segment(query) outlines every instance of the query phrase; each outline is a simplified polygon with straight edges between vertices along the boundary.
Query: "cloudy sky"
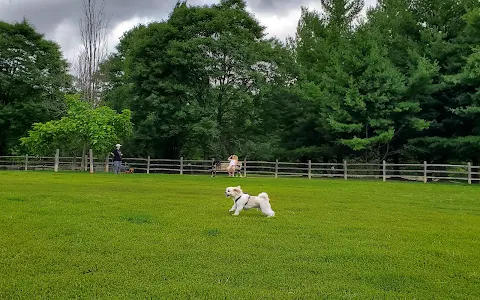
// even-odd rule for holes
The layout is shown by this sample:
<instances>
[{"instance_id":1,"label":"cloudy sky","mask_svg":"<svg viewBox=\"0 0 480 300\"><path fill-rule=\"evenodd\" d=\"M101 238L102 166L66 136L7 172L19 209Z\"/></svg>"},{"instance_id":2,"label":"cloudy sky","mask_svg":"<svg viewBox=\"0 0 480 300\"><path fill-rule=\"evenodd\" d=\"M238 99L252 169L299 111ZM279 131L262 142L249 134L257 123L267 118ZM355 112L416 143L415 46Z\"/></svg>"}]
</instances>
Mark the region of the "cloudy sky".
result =
<instances>
[{"instance_id":1,"label":"cloudy sky","mask_svg":"<svg viewBox=\"0 0 480 300\"><path fill-rule=\"evenodd\" d=\"M21 21L24 17L35 27L38 32L45 34L47 39L56 41L62 48L66 58L71 60L76 57L80 45L79 28L79 21L82 16L82 0L0 0L0 20L8 22ZM108 48L112 51L124 32L138 24L165 19L171 11L177 0L105 0L105 11L110 18L109 25L109 35ZM320 0L247 0L248 10L253 13L260 22L266 27L266 31L269 36L275 36L281 39L294 34L300 15L300 9L301 5L320 11ZM211 4L219 2L214 0L189 0L188 4L195 5ZM376 0L365 0L366 7L375 5ZM103 0L95 0L99 3Z\"/></svg>"}]
</instances>

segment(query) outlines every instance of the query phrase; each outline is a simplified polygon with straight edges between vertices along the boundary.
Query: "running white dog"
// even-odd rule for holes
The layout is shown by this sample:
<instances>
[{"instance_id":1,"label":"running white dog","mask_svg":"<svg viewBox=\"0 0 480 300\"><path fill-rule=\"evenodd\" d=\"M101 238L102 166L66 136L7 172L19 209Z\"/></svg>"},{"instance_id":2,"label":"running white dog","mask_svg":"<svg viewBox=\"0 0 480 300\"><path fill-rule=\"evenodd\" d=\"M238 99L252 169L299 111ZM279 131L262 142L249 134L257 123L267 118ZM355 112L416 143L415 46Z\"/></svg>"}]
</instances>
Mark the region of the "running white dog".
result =
<instances>
[{"instance_id":1,"label":"running white dog","mask_svg":"<svg viewBox=\"0 0 480 300\"><path fill-rule=\"evenodd\" d=\"M246 210L252 208L260 208L263 214L267 215L268 217L272 217L276 214L272 209L270 204L270 200L266 192L261 193L257 196L251 196L244 193L239 186L236 187L227 187L225 193L226 197L232 197L234 203L231 209L229 210L230 212L235 211L234 216L238 215L242 209Z\"/></svg>"}]
</instances>

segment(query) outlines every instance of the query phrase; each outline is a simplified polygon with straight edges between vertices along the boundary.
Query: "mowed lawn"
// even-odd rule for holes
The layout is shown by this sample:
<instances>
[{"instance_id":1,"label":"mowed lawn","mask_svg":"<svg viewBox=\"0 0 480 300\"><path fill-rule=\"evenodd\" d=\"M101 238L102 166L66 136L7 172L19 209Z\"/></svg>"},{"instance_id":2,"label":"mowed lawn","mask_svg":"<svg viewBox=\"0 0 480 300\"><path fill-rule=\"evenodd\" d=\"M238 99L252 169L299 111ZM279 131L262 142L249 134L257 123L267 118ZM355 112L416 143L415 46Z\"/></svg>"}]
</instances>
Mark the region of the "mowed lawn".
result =
<instances>
[{"instance_id":1,"label":"mowed lawn","mask_svg":"<svg viewBox=\"0 0 480 300\"><path fill-rule=\"evenodd\" d=\"M34 172L0 172L0 299L65 299L69 298L96 299L480 299L480 187L464 185L327 180L216 177L183 175L105 174ZM270 196L272 206L276 213L275 218L266 218L257 210L244 211L235 218L228 211L233 202L224 196L225 187L239 184L248 193L257 194L265 190Z\"/></svg>"}]
</instances>

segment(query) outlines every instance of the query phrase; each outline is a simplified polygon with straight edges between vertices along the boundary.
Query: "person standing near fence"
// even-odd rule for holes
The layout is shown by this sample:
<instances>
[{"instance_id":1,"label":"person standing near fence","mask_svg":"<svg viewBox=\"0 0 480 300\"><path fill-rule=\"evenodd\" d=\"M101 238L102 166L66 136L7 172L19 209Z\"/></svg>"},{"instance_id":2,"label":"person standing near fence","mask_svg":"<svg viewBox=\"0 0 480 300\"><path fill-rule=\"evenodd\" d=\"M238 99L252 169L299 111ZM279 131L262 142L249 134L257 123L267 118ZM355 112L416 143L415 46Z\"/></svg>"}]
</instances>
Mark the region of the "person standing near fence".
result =
<instances>
[{"instance_id":1,"label":"person standing near fence","mask_svg":"<svg viewBox=\"0 0 480 300\"><path fill-rule=\"evenodd\" d=\"M114 156L113 160L114 168L114 172L115 174L119 174L121 170L122 160L122 155L123 155L120 150L121 144L116 144L116 149L112 152L110 153Z\"/></svg>"}]
</instances>

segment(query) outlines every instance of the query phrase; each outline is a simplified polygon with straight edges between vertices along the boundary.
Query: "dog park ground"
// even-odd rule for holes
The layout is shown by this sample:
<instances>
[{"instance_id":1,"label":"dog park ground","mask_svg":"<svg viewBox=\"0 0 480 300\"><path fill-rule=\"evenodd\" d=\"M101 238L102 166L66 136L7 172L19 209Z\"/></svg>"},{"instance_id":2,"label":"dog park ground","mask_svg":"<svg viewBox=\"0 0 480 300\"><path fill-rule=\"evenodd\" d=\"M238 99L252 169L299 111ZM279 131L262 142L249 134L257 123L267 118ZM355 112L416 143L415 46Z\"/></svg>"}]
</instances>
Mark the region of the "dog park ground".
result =
<instances>
[{"instance_id":1,"label":"dog park ground","mask_svg":"<svg viewBox=\"0 0 480 300\"><path fill-rule=\"evenodd\" d=\"M68 298L127 299L444 299L478 299L480 290L480 187L463 185L357 181L255 178L237 178L177 175L58 173L57 172L0 172L0 299L64 299ZM225 187L240 184L246 193L257 194L266 190L277 216L268 219L256 210L243 211L235 218L228 211L233 202L224 195Z\"/></svg>"}]
</instances>

